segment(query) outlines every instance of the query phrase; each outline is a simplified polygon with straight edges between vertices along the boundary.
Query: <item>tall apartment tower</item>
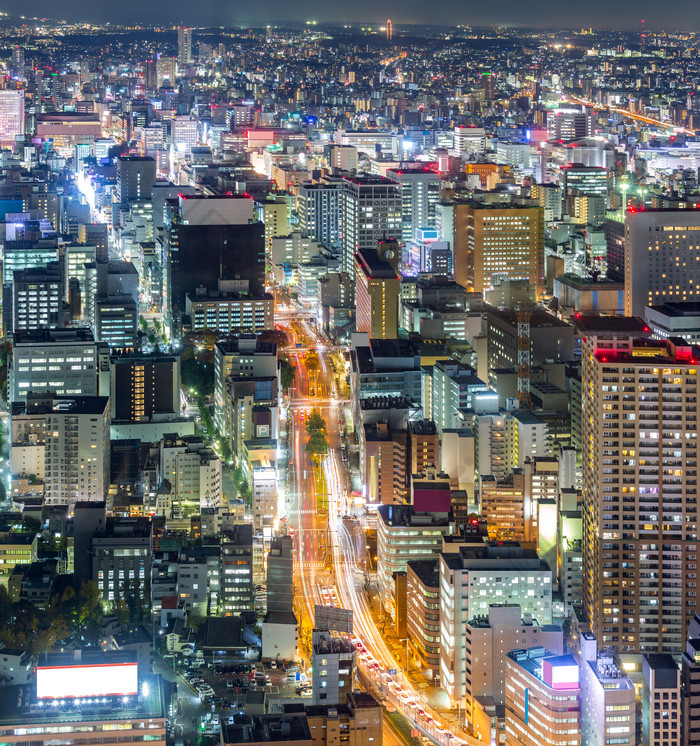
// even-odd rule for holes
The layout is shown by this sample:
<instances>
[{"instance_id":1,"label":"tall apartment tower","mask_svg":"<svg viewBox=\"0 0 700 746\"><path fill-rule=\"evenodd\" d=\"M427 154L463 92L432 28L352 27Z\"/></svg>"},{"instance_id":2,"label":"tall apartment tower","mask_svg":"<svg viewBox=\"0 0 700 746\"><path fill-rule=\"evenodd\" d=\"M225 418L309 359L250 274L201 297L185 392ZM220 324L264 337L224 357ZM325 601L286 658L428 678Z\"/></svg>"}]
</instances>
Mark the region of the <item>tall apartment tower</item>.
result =
<instances>
[{"instance_id":1,"label":"tall apartment tower","mask_svg":"<svg viewBox=\"0 0 700 746\"><path fill-rule=\"evenodd\" d=\"M544 209L538 206L518 206L499 204L489 205L465 201L455 202L452 236L444 236L453 245L455 278L459 284L471 291L482 292L489 289L496 279L526 280L536 287L537 297L542 294L544 283Z\"/></svg>"},{"instance_id":2,"label":"tall apartment tower","mask_svg":"<svg viewBox=\"0 0 700 746\"><path fill-rule=\"evenodd\" d=\"M380 241L391 239L400 240L402 235L402 195L400 185L381 176L363 176L343 179L341 191L342 245L342 270L350 274L354 271L353 261L356 252L371 249L375 249Z\"/></svg>"},{"instance_id":3,"label":"tall apartment tower","mask_svg":"<svg viewBox=\"0 0 700 746\"><path fill-rule=\"evenodd\" d=\"M25 113L24 110L24 90L0 90L0 145L5 146L7 145L12 146L16 136L24 134Z\"/></svg>"},{"instance_id":4,"label":"tall apartment tower","mask_svg":"<svg viewBox=\"0 0 700 746\"><path fill-rule=\"evenodd\" d=\"M178 27L178 64L183 67L191 64L193 60L192 49L192 29L185 27Z\"/></svg>"},{"instance_id":5,"label":"tall apartment tower","mask_svg":"<svg viewBox=\"0 0 700 746\"><path fill-rule=\"evenodd\" d=\"M685 639L687 626L698 611L697 576L697 403L699 350L675 338L660 341L634 338L631 333L622 331L628 320L606 323L606 331L586 336L582 348L583 372L583 586L584 608L600 646L638 652L678 652Z\"/></svg>"},{"instance_id":6,"label":"tall apartment tower","mask_svg":"<svg viewBox=\"0 0 700 746\"><path fill-rule=\"evenodd\" d=\"M108 397L65 396L49 398L44 409L46 426L45 465L45 504L50 505L67 505L71 508L78 501L103 501L109 489L110 461L110 403Z\"/></svg>"},{"instance_id":7,"label":"tall apartment tower","mask_svg":"<svg viewBox=\"0 0 700 746\"><path fill-rule=\"evenodd\" d=\"M644 317L644 307L672 301L699 301L700 297L700 211L696 210L674 210L661 209L625 212L624 283L624 314Z\"/></svg>"}]
</instances>

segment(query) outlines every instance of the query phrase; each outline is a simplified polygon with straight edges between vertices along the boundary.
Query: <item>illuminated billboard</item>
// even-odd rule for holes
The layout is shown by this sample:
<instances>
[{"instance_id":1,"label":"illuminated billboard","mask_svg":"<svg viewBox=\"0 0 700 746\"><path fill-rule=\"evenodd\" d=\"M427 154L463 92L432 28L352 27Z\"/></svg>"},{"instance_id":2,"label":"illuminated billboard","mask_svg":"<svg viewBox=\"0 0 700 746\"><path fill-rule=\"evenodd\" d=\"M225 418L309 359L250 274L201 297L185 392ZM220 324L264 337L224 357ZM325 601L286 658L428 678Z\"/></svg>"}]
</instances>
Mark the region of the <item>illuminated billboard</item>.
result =
<instances>
[{"instance_id":1,"label":"illuminated billboard","mask_svg":"<svg viewBox=\"0 0 700 746\"><path fill-rule=\"evenodd\" d=\"M570 655L564 655L542 659L542 681L553 689L577 689L579 686L579 666L575 659Z\"/></svg>"},{"instance_id":2,"label":"illuminated billboard","mask_svg":"<svg viewBox=\"0 0 700 746\"><path fill-rule=\"evenodd\" d=\"M135 695L138 691L138 668L136 662L89 665L43 666L37 667L37 699L61 699Z\"/></svg>"}]
</instances>

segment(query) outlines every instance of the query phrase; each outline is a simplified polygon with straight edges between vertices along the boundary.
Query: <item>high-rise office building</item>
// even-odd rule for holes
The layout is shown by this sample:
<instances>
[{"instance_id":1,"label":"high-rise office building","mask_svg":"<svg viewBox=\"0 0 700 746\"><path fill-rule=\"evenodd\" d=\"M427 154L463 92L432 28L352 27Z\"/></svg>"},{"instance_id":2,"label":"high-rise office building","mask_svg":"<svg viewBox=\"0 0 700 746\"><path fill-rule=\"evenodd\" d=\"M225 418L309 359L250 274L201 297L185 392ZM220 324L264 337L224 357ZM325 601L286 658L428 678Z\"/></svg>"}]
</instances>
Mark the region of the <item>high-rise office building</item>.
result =
<instances>
[{"instance_id":1,"label":"high-rise office building","mask_svg":"<svg viewBox=\"0 0 700 746\"><path fill-rule=\"evenodd\" d=\"M56 239L41 239L36 241L28 240L6 240L3 253L3 286L11 285L14 279L14 271L23 270L29 268L45 268L50 262L59 262L59 249ZM4 299L3 304L7 308L10 304Z\"/></svg>"},{"instance_id":2,"label":"high-rise office building","mask_svg":"<svg viewBox=\"0 0 700 746\"><path fill-rule=\"evenodd\" d=\"M451 514L442 512L427 513L415 511L411 505L380 505L377 510L377 579L381 602L385 610L395 618L395 573L405 573L408 561L421 560L436 560L441 550L443 537L455 534L455 526Z\"/></svg>"},{"instance_id":3,"label":"high-rise office building","mask_svg":"<svg viewBox=\"0 0 700 746\"><path fill-rule=\"evenodd\" d=\"M380 241L393 239L400 240L402 236L402 194L400 185L380 176L360 176L342 179L341 198L342 242L342 270L352 274L354 270L354 255L359 251L376 249Z\"/></svg>"},{"instance_id":4,"label":"high-rise office building","mask_svg":"<svg viewBox=\"0 0 700 746\"><path fill-rule=\"evenodd\" d=\"M625 272L625 224L624 213L617 211L607 211L604 226L606 241L606 251L607 277L616 282L624 282Z\"/></svg>"},{"instance_id":5,"label":"high-rise office building","mask_svg":"<svg viewBox=\"0 0 700 746\"><path fill-rule=\"evenodd\" d=\"M454 204L453 236L443 236L453 247L455 280L470 291L481 292L490 289L496 279L526 280L535 287L538 297L543 292L544 276L544 213L541 207L496 204L492 205L462 201Z\"/></svg>"},{"instance_id":6,"label":"high-rise office building","mask_svg":"<svg viewBox=\"0 0 700 746\"><path fill-rule=\"evenodd\" d=\"M192 29L185 27L178 27L178 63L180 66L185 67L193 62L192 35Z\"/></svg>"},{"instance_id":7,"label":"high-rise office building","mask_svg":"<svg viewBox=\"0 0 700 746\"><path fill-rule=\"evenodd\" d=\"M175 116L170 123L170 139L171 143L180 154L189 154L196 145L199 140L199 129L197 120L189 116Z\"/></svg>"},{"instance_id":8,"label":"high-rise office building","mask_svg":"<svg viewBox=\"0 0 700 746\"><path fill-rule=\"evenodd\" d=\"M573 215L584 210L588 210L592 206L585 204L577 204L577 200L584 198L600 198L602 206L602 220L608 205L609 198L614 186L612 171L601 167L586 166L579 163L574 163L562 168L562 183L563 197L565 201L567 214ZM584 219L579 222L588 222Z\"/></svg>"},{"instance_id":9,"label":"high-rise office building","mask_svg":"<svg viewBox=\"0 0 700 746\"><path fill-rule=\"evenodd\" d=\"M217 342L214 349L214 381L215 421L217 427L224 437L229 437L231 426L227 414L230 409L226 402L230 399L229 378L234 379L272 378L277 375L277 349L275 343L260 341L253 335L242 335L236 338Z\"/></svg>"},{"instance_id":10,"label":"high-rise office building","mask_svg":"<svg viewBox=\"0 0 700 746\"><path fill-rule=\"evenodd\" d=\"M289 204L287 195L268 195L264 200L260 201L257 205L259 217L265 228L265 247L267 252L271 249L272 239L276 237L285 236L289 235Z\"/></svg>"},{"instance_id":11,"label":"high-rise office building","mask_svg":"<svg viewBox=\"0 0 700 746\"><path fill-rule=\"evenodd\" d=\"M506 682L505 703L505 746L540 746L544 743L565 746L578 746L581 742L581 706L578 661L571 655L555 655L541 646L525 649L513 649L505 655L505 678Z\"/></svg>"},{"instance_id":12,"label":"high-rise office building","mask_svg":"<svg viewBox=\"0 0 700 746\"><path fill-rule=\"evenodd\" d=\"M603 646L625 651L675 652L682 648L687 626L699 609L696 581L698 505L696 491L697 467L697 426L698 350L677 340L638 340L629 331L625 319L606 323L604 331L586 335L582 349L583 371L583 540L584 606L594 634Z\"/></svg>"},{"instance_id":13,"label":"high-rise office building","mask_svg":"<svg viewBox=\"0 0 700 746\"><path fill-rule=\"evenodd\" d=\"M478 718L479 700L486 697L492 698L498 706L506 702L507 655L515 643L520 648L543 648L555 655L563 654L563 632L559 625L542 625L530 615L524 617L518 604L490 604L487 614L478 616L468 621L465 638L466 651L465 702L465 720L474 726Z\"/></svg>"},{"instance_id":14,"label":"high-rise office building","mask_svg":"<svg viewBox=\"0 0 700 746\"><path fill-rule=\"evenodd\" d=\"M453 703L463 700L466 692L466 647L464 639L468 622L477 616L487 614L492 599L498 596L502 603L519 605L523 615L532 615L542 624L552 624L552 572L546 562L538 557L536 551L524 549L516 542L505 541L461 544L452 551L440 553L440 657L440 682Z\"/></svg>"},{"instance_id":15,"label":"high-rise office building","mask_svg":"<svg viewBox=\"0 0 700 746\"><path fill-rule=\"evenodd\" d=\"M650 653L643 656L642 707L642 743L646 746L669 746L673 744L681 745L681 726L682 720L681 701L681 680L679 668L672 655Z\"/></svg>"},{"instance_id":16,"label":"high-rise office building","mask_svg":"<svg viewBox=\"0 0 700 746\"><path fill-rule=\"evenodd\" d=\"M588 137L592 137L595 133L595 113L593 108L582 107L561 107L549 113L547 119L547 134L549 140L561 140L565 142Z\"/></svg>"},{"instance_id":17,"label":"high-rise office building","mask_svg":"<svg viewBox=\"0 0 700 746\"><path fill-rule=\"evenodd\" d=\"M459 427L458 418L461 410L474 407L475 396L480 393L488 391L488 385L478 378L474 369L469 365L453 360L440 360L432 368L432 417L440 434L445 429Z\"/></svg>"},{"instance_id":18,"label":"high-rise office building","mask_svg":"<svg viewBox=\"0 0 700 746\"><path fill-rule=\"evenodd\" d=\"M106 223L82 223L78 225L78 243L96 247L96 259L103 261L108 261L108 227Z\"/></svg>"},{"instance_id":19,"label":"high-rise office building","mask_svg":"<svg viewBox=\"0 0 700 746\"><path fill-rule=\"evenodd\" d=\"M435 206L440 201L441 178L438 172L428 168L422 169L399 169L387 171L387 178L401 186L402 213L402 238L405 244L413 239L418 229L435 227Z\"/></svg>"},{"instance_id":20,"label":"high-rise office building","mask_svg":"<svg viewBox=\"0 0 700 746\"><path fill-rule=\"evenodd\" d=\"M144 62L144 81L147 91L153 92L158 90L157 59L149 59Z\"/></svg>"},{"instance_id":21,"label":"high-rise office building","mask_svg":"<svg viewBox=\"0 0 700 746\"><path fill-rule=\"evenodd\" d=\"M253 525L243 523L230 525L221 532L221 598L222 612L224 616L237 615L245 611L251 611L253 607Z\"/></svg>"},{"instance_id":22,"label":"high-rise office building","mask_svg":"<svg viewBox=\"0 0 700 746\"><path fill-rule=\"evenodd\" d=\"M98 378L100 359L106 352L94 341L92 332L88 329L72 329L16 331L13 339L13 357L9 376L8 401L13 402L25 399L30 392L52 391L59 395L95 396L99 393Z\"/></svg>"},{"instance_id":23,"label":"high-rise office building","mask_svg":"<svg viewBox=\"0 0 700 746\"><path fill-rule=\"evenodd\" d=\"M368 333L370 339L398 339L399 321L399 305L400 279L390 264L381 260L375 249L355 253L354 270L356 285L356 331Z\"/></svg>"},{"instance_id":24,"label":"high-rise office building","mask_svg":"<svg viewBox=\"0 0 700 746\"><path fill-rule=\"evenodd\" d=\"M92 579L99 589L101 597L106 601L113 601L132 592L144 601L149 600L149 593L153 547L152 526L151 519L142 517L124 518L107 517L102 531L93 537L91 543L92 569Z\"/></svg>"},{"instance_id":25,"label":"high-rise office building","mask_svg":"<svg viewBox=\"0 0 700 746\"><path fill-rule=\"evenodd\" d=\"M340 247L341 243L340 216L340 200L342 180L325 179L318 183L300 185L298 194L299 230L304 234L324 245L334 248Z\"/></svg>"},{"instance_id":26,"label":"high-rise office building","mask_svg":"<svg viewBox=\"0 0 700 746\"><path fill-rule=\"evenodd\" d=\"M635 694L635 686L622 669L619 662L610 650L604 648L599 650L596 638L589 634L582 634L580 639L581 743L587 746L607 746L612 739L621 746L632 746L636 743L635 736L636 713Z\"/></svg>"},{"instance_id":27,"label":"high-rise office building","mask_svg":"<svg viewBox=\"0 0 700 746\"><path fill-rule=\"evenodd\" d=\"M362 429L362 449L360 454L363 483L366 489L367 501L371 503L400 504L404 502L406 494L406 432L402 430L394 430L385 422L364 422Z\"/></svg>"},{"instance_id":28,"label":"high-rise office building","mask_svg":"<svg viewBox=\"0 0 700 746\"><path fill-rule=\"evenodd\" d=\"M81 244L70 244L64 247L63 263L64 271L64 289L65 299L69 300L69 292L71 284L71 280L75 280L75 285L80 295L81 303L84 303L86 292L86 264L97 261L97 247L93 245Z\"/></svg>"},{"instance_id":29,"label":"high-rise office building","mask_svg":"<svg viewBox=\"0 0 700 746\"><path fill-rule=\"evenodd\" d=\"M263 290L265 263L264 226L259 222L252 222L254 202L251 198L241 195L226 195L207 197L182 195L176 200L167 200L163 242L165 255L164 280L164 299L170 321L177 326L186 307L186 295L195 295L198 288L217 289L220 280L241 280L246 291L259 298Z\"/></svg>"},{"instance_id":30,"label":"high-rise office building","mask_svg":"<svg viewBox=\"0 0 700 746\"><path fill-rule=\"evenodd\" d=\"M407 634L413 658L417 660L423 673L428 679L435 680L439 673L440 656L439 651L440 597L438 564L437 560L416 560L407 562L406 579L406 618Z\"/></svg>"},{"instance_id":31,"label":"high-rise office building","mask_svg":"<svg viewBox=\"0 0 700 746\"><path fill-rule=\"evenodd\" d=\"M24 107L24 90L17 90L6 89L0 91L0 144L4 147L13 145L16 137L24 135L25 114Z\"/></svg>"},{"instance_id":32,"label":"high-rise office building","mask_svg":"<svg viewBox=\"0 0 700 746\"><path fill-rule=\"evenodd\" d=\"M117 158L117 200L121 205L137 200L151 200L153 185L156 181L156 163L154 158L129 155L122 155Z\"/></svg>"},{"instance_id":33,"label":"high-rise office building","mask_svg":"<svg viewBox=\"0 0 700 746\"><path fill-rule=\"evenodd\" d=\"M159 57L156 63L158 88L163 87L174 87L176 83L177 71L177 59L174 57Z\"/></svg>"},{"instance_id":34,"label":"high-rise office building","mask_svg":"<svg viewBox=\"0 0 700 746\"><path fill-rule=\"evenodd\" d=\"M12 286L12 312L3 316L7 330L11 332L36 329L46 329L62 326L63 318L63 280L59 262L51 262L45 268L37 267L15 271Z\"/></svg>"},{"instance_id":35,"label":"high-rise office building","mask_svg":"<svg viewBox=\"0 0 700 746\"><path fill-rule=\"evenodd\" d=\"M625 314L643 317L645 306L658 305L668 301L700 300L700 210L659 209L639 211L628 210L625 214L624 288Z\"/></svg>"},{"instance_id":36,"label":"high-rise office building","mask_svg":"<svg viewBox=\"0 0 700 746\"><path fill-rule=\"evenodd\" d=\"M17 45L13 47L12 56L12 65L11 67L12 77L19 78L24 76L25 62L25 56L23 46Z\"/></svg>"}]
</instances>

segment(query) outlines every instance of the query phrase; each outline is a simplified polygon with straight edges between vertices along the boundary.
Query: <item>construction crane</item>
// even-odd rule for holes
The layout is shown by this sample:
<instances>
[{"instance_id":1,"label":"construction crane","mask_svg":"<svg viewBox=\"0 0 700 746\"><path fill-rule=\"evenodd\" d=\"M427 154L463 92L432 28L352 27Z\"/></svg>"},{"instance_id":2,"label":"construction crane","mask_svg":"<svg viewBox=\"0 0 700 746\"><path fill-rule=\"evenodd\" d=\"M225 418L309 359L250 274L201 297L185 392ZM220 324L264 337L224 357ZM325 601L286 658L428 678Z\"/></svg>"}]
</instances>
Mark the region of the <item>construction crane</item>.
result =
<instances>
[{"instance_id":1,"label":"construction crane","mask_svg":"<svg viewBox=\"0 0 700 746\"><path fill-rule=\"evenodd\" d=\"M520 409L532 409L533 407L530 391L530 372L531 350L530 327L530 309L526 306L522 306L517 309L517 363L518 367L517 390L517 398Z\"/></svg>"}]
</instances>

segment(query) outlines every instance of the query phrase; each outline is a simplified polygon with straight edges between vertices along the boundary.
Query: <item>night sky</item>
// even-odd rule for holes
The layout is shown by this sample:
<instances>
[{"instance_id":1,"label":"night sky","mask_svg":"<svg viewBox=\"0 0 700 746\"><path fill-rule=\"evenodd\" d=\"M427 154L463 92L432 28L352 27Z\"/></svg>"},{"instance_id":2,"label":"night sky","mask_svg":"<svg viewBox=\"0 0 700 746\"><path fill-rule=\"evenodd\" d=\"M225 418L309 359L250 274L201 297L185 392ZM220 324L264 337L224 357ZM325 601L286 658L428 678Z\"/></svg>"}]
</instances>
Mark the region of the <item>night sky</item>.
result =
<instances>
[{"instance_id":1,"label":"night sky","mask_svg":"<svg viewBox=\"0 0 700 746\"><path fill-rule=\"evenodd\" d=\"M1 9L12 15L42 15L74 21L81 20L98 22L188 24L201 26L218 25L235 25L246 26L288 21L301 21L313 19L318 21L381 22L390 17L395 24L414 23L490 25L496 23L532 27L548 26L561 28L598 27L638 30L641 26L640 19L645 17L647 29L700 31L700 0L678 0L664 4L656 0L618 0L584 0L580 3L569 0L500 0L496 2L453 0L436 3L423 0L390 0L381 4L371 0L330 3L326 0L267 0L261 3L208 0L176 0L144 2L140 0L101 1L87 0L34 0L28 3L21 0L6 0Z\"/></svg>"}]
</instances>

